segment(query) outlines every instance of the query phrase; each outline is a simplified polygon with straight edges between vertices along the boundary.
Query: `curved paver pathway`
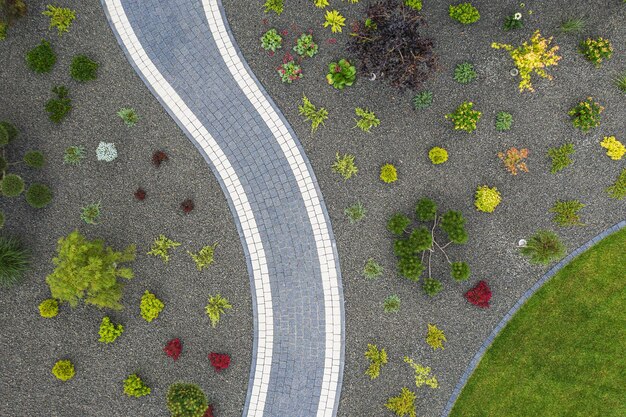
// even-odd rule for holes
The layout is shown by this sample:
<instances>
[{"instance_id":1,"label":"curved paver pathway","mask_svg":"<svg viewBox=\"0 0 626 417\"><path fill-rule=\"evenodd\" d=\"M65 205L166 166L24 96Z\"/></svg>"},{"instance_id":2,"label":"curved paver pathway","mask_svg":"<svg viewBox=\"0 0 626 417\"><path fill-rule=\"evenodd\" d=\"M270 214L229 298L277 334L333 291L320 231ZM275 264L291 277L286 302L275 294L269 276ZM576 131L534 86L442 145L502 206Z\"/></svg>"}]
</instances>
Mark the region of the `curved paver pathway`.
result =
<instances>
[{"instance_id":1,"label":"curved paver pathway","mask_svg":"<svg viewBox=\"0 0 626 417\"><path fill-rule=\"evenodd\" d=\"M336 414L343 370L344 334L343 296L336 248L328 216L315 177L294 133L248 67L234 42L219 0L154 0L147 3L134 0L101 0L110 24L129 61L152 92L202 154L220 182L235 218L250 271L253 296L255 337L248 393L243 416L332 416Z\"/></svg>"},{"instance_id":2,"label":"curved paver pathway","mask_svg":"<svg viewBox=\"0 0 626 417\"><path fill-rule=\"evenodd\" d=\"M560 270L568 264L575 258L606 237L626 227L626 220L623 220L599 234L569 254L553 267L545 274L531 287L527 290L501 320L481 345L478 351L471 360L456 386L440 417L448 417L463 388L480 362L486 351L501 331L512 318L517 311L524 305L529 298L533 295L550 279Z\"/></svg>"}]
</instances>

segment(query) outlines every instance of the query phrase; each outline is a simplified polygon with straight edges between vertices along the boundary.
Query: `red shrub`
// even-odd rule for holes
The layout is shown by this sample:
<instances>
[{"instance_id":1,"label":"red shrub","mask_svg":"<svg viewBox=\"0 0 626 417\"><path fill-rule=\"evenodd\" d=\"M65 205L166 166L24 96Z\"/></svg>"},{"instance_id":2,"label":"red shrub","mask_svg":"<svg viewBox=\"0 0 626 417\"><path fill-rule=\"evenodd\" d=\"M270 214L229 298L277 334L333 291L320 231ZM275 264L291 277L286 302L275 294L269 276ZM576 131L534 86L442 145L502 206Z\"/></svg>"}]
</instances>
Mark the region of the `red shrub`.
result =
<instances>
[{"instance_id":1,"label":"red shrub","mask_svg":"<svg viewBox=\"0 0 626 417\"><path fill-rule=\"evenodd\" d=\"M175 338L175 339L170 340L166 345L163 350L168 356L173 358L173 360L177 360L182 351L182 346L181 342L179 338Z\"/></svg>"},{"instance_id":2,"label":"red shrub","mask_svg":"<svg viewBox=\"0 0 626 417\"><path fill-rule=\"evenodd\" d=\"M192 199L185 199L181 204L181 208L185 214L189 214L194 208L195 206Z\"/></svg>"},{"instance_id":3,"label":"red shrub","mask_svg":"<svg viewBox=\"0 0 626 417\"><path fill-rule=\"evenodd\" d=\"M152 158L152 162L157 168L160 167L161 163L167 161L168 159L168 155L164 152L159 150L154 152Z\"/></svg>"},{"instance_id":4,"label":"red shrub","mask_svg":"<svg viewBox=\"0 0 626 417\"><path fill-rule=\"evenodd\" d=\"M204 417L214 417L213 410L213 406L211 405L209 405L203 416Z\"/></svg>"},{"instance_id":5,"label":"red shrub","mask_svg":"<svg viewBox=\"0 0 626 417\"><path fill-rule=\"evenodd\" d=\"M486 282L481 280L475 287L466 292L465 297L469 302L479 307L484 308L489 308L489 302L492 296L492 292Z\"/></svg>"},{"instance_id":6,"label":"red shrub","mask_svg":"<svg viewBox=\"0 0 626 417\"><path fill-rule=\"evenodd\" d=\"M134 195L137 200L142 201L146 198L146 192L142 188L138 188L135 192Z\"/></svg>"},{"instance_id":7,"label":"red shrub","mask_svg":"<svg viewBox=\"0 0 626 417\"><path fill-rule=\"evenodd\" d=\"M230 363L230 357L228 354L224 354L212 352L209 354L209 358L211 365L215 368L216 372L223 370L228 368Z\"/></svg>"}]
</instances>

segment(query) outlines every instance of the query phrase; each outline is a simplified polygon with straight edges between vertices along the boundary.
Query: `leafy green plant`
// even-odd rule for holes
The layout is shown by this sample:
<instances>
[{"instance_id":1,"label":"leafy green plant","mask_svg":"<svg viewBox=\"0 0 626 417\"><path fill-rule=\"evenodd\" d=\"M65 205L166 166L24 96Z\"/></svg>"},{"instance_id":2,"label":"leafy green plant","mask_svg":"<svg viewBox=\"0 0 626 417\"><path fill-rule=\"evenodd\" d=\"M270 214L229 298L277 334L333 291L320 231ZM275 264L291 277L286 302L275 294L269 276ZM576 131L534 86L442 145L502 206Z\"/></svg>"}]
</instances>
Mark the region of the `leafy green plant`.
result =
<instances>
[{"instance_id":1,"label":"leafy green plant","mask_svg":"<svg viewBox=\"0 0 626 417\"><path fill-rule=\"evenodd\" d=\"M214 261L214 254L217 243L212 244L214 245L210 245L204 246L197 254L187 251L194 261L198 270L202 272L202 269L211 265Z\"/></svg>"},{"instance_id":2,"label":"leafy green plant","mask_svg":"<svg viewBox=\"0 0 626 417\"><path fill-rule=\"evenodd\" d=\"M587 60L593 63L596 67L600 67L603 60L610 59L613 53L613 48L610 40L600 37L596 38L598 39L588 38L579 44L579 50Z\"/></svg>"},{"instance_id":3,"label":"leafy green plant","mask_svg":"<svg viewBox=\"0 0 626 417\"><path fill-rule=\"evenodd\" d=\"M342 176L346 180L350 178L358 173L358 168L354 162L355 156L349 154L345 154L341 156L337 153L335 162L332 166L332 170Z\"/></svg>"},{"instance_id":4,"label":"leafy green plant","mask_svg":"<svg viewBox=\"0 0 626 417\"><path fill-rule=\"evenodd\" d=\"M282 64L276 69L283 83L291 84L292 82L302 78L302 69L300 65L296 63L290 55L287 55L284 60Z\"/></svg>"},{"instance_id":5,"label":"leafy green plant","mask_svg":"<svg viewBox=\"0 0 626 417\"><path fill-rule=\"evenodd\" d=\"M433 93L427 90L416 94L412 101L415 110L423 110L428 108L432 105L433 97Z\"/></svg>"},{"instance_id":6,"label":"leafy green plant","mask_svg":"<svg viewBox=\"0 0 626 417\"><path fill-rule=\"evenodd\" d=\"M379 264L372 258L369 258L365 265L362 273L365 278L370 279L376 279L383 275L383 267Z\"/></svg>"},{"instance_id":7,"label":"leafy green plant","mask_svg":"<svg viewBox=\"0 0 626 417\"><path fill-rule=\"evenodd\" d=\"M433 200L426 198L422 198L417 202L415 210L418 220L423 221L431 221L436 218L437 210L437 204Z\"/></svg>"},{"instance_id":8,"label":"leafy green plant","mask_svg":"<svg viewBox=\"0 0 626 417\"><path fill-rule=\"evenodd\" d=\"M626 71L624 71L621 73L615 78L614 83L617 88L621 91L625 93L626 93Z\"/></svg>"},{"instance_id":9,"label":"leafy green plant","mask_svg":"<svg viewBox=\"0 0 626 417\"><path fill-rule=\"evenodd\" d=\"M0 40L4 40L6 38L8 30L14 23L18 19L26 15L28 10L25 0L9 0L0 2Z\"/></svg>"},{"instance_id":10,"label":"leafy green plant","mask_svg":"<svg viewBox=\"0 0 626 417\"><path fill-rule=\"evenodd\" d=\"M562 22L559 27L559 31L564 34L569 34L582 32L586 27L586 19L582 17L569 17Z\"/></svg>"},{"instance_id":11,"label":"leafy green plant","mask_svg":"<svg viewBox=\"0 0 626 417\"><path fill-rule=\"evenodd\" d=\"M209 406L209 404L205 394L197 385L185 383L173 383L169 388L166 397L167 405L172 417L203 417Z\"/></svg>"},{"instance_id":12,"label":"leafy green plant","mask_svg":"<svg viewBox=\"0 0 626 417\"><path fill-rule=\"evenodd\" d=\"M553 221L561 226L569 226L584 225L579 216L578 211L586 206L577 200L571 200L569 201L557 201L549 211L555 214Z\"/></svg>"},{"instance_id":13,"label":"leafy green plant","mask_svg":"<svg viewBox=\"0 0 626 417\"><path fill-rule=\"evenodd\" d=\"M318 53L319 46L313 41L313 34L302 34L297 40L295 45L293 49L299 56L304 57L312 57Z\"/></svg>"},{"instance_id":14,"label":"leafy green plant","mask_svg":"<svg viewBox=\"0 0 626 417\"><path fill-rule=\"evenodd\" d=\"M52 298L69 303L73 308L77 305L79 300L84 298L85 303L99 307L119 310L123 308L120 302L122 296L123 284L119 282L117 278L132 279L134 275L132 269L128 267L122 267L121 264L130 262L135 259L135 245L130 245L122 252L116 251L109 247L105 247L104 241L98 239L89 241L76 230L67 236L59 239L57 248L58 256L52 259L55 266L54 272L46 277L46 281L50 289Z\"/></svg>"},{"instance_id":15,"label":"leafy green plant","mask_svg":"<svg viewBox=\"0 0 626 417\"><path fill-rule=\"evenodd\" d=\"M568 166L573 162L569 156L575 152L573 143L568 143L556 148L552 148L548 150L548 155L552 160L551 173L556 173Z\"/></svg>"},{"instance_id":16,"label":"leafy green plant","mask_svg":"<svg viewBox=\"0 0 626 417\"><path fill-rule=\"evenodd\" d=\"M50 17L49 29L56 28L60 37L64 32L69 32L69 30L73 21L76 17L75 11L68 8L57 7L49 4L47 6L47 10L43 11L42 15Z\"/></svg>"},{"instance_id":17,"label":"leafy green plant","mask_svg":"<svg viewBox=\"0 0 626 417\"><path fill-rule=\"evenodd\" d=\"M540 264L548 264L563 257L565 253L565 247L559 238L557 234L552 231L546 230L539 230L527 241L526 245L520 248L520 252L523 256L528 257L531 263Z\"/></svg>"},{"instance_id":18,"label":"leafy green plant","mask_svg":"<svg viewBox=\"0 0 626 417\"><path fill-rule=\"evenodd\" d=\"M434 350L440 349L444 350L443 342L447 342L444 332L435 325L428 323L428 331L426 339L426 343Z\"/></svg>"},{"instance_id":19,"label":"leafy green plant","mask_svg":"<svg viewBox=\"0 0 626 417\"><path fill-rule=\"evenodd\" d=\"M59 308L57 299L51 298L44 300L40 303L38 307L39 311L41 317L46 318L52 318L57 316Z\"/></svg>"},{"instance_id":20,"label":"leafy green plant","mask_svg":"<svg viewBox=\"0 0 626 417\"><path fill-rule=\"evenodd\" d=\"M402 235L406 230L411 223L410 219L402 213L395 213L389 220L387 223L387 230L396 235Z\"/></svg>"},{"instance_id":21,"label":"leafy green plant","mask_svg":"<svg viewBox=\"0 0 626 417\"><path fill-rule=\"evenodd\" d=\"M132 108L121 108L117 113L117 114L129 128L133 126L138 122L139 118L139 117L136 111Z\"/></svg>"},{"instance_id":22,"label":"leafy green plant","mask_svg":"<svg viewBox=\"0 0 626 417\"><path fill-rule=\"evenodd\" d=\"M223 297L219 294L213 295L215 296L210 296L208 303L206 307L206 312L210 319L212 327L216 327L219 323L222 314L224 314L226 309L231 309L232 306L227 299Z\"/></svg>"},{"instance_id":23,"label":"leafy green plant","mask_svg":"<svg viewBox=\"0 0 626 417\"><path fill-rule=\"evenodd\" d=\"M26 165L32 168L38 169L42 168L45 164L45 158L43 153L39 151L29 151L24 154L23 160Z\"/></svg>"},{"instance_id":24,"label":"leafy green plant","mask_svg":"<svg viewBox=\"0 0 626 417\"><path fill-rule=\"evenodd\" d=\"M398 396L389 398L385 404L386 408L395 413L396 416L401 417L416 417L415 404L416 396L417 395L404 386Z\"/></svg>"},{"instance_id":25,"label":"leafy green plant","mask_svg":"<svg viewBox=\"0 0 626 417\"><path fill-rule=\"evenodd\" d=\"M47 101L45 108L49 115L49 119L55 123L59 123L65 118L67 114L72 108L71 104L71 100L68 96L69 92L65 86L55 86L51 91L57 96Z\"/></svg>"},{"instance_id":26,"label":"leafy green plant","mask_svg":"<svg viewBox=\"0 0 626 417\"><path fill-rule=\"evenodd\" d=\"M49 42L43 39L40 44L29 51L26 56L26 60L29 68L36 73L47 73L51 71L57 59L56 55Z\"/></svg>"},{"instance_id":27,"label":"leafy green plant","mask_svg":"<svg viewBox=\"0 0 626 417\"><path fill-rule=\"evenodd\" d=\"M447 161L448 159L448 153L446 149L438 147L433 147L429 152L429 158L432 163L432 164L436 165L441 164Z\"/></svg>"},{"instance_id":28,"label":"leafy green plant","mask_svg":"<svg viewBox=\"0 0 626 417\"><path fill-rule=\"evenodd\" d=\"M263 36L260 39L262 48L268 51L275 52L282 47L282 37L274 27L265 32Z\"/></svg>"},{"instance_id":29,"label":"leafy green plant","mask_svg":"<svg viewBox=\"0 0 626 417\"><path fill-rule=\"evenodd\" d=\"M494 211L496 207L500 204L501 200L501 196L496 187L491 188L485 185L477 188L475 196L475 207L480 211L490 213Z\"/></svg>"},{"instance_id":30,"label":"leafy green plant","mask_svg":"<svg viewBox=\"0 0 626 417\"><path fill-rule=\"evenodd\" d=\"M149 395L151 393L151 389L145 384L137 374L130 374L124 381L124 392L127 396L138 397Z\"/></svg>"},{"instance_id":31,"label":"leafy green plant","mask_svg":"<svg viewBox=\"0 0 626 417\"><path fill-rule=\"evenodd\" d=\"M352 86L356 78L356 67L351 64L347 59L341 59L337 62L331 62L328 66L328 72L326 76L327 83L335 88L335 89L342 90L347 86Z\"/></svg>"},{"instance_id":32,"label":"leafy green plant","mask_svg":"<svg viewBox=\"0 0 626 417\"><path fill-rule=\"evenodd\" d=\"M396 313L400 310L401 301L400 299L396 294L388 296L384 301L383 304L383 311L386 313Z\"/></svg>"},{"instance_id":33,"label":"leafy green plant","mask_svg":"<svg viewBox=\"0 0 626 417\"><path fill-rule=\"evenodd\" d=\"M348 218L350 224L354 224L358 222L364 218L366 214L366 209L360 201L357 202L349 206L344 209L344 213Z\"/></svg>"},{"instance_id":34,"label":"leafy green plant","mask_svg":"<svg viewBox=\"0 0 626 417\"><path fill-rule=\"evenodd\" d=\"M81 208L81 218L85 223L95 225L93 224L98 224L101 214L101 202L92 203L85 206Z\"/></svg>"},{"instance_id":35,"label":"leafy green plant","mask_svg":"<svg viewBox=\"0 0 626 417\"><path fill-rule=\"evenodd\" d=\"M24 273L29 269L31 255L29 250L24 247L19 240L11 237L0 236L0 287L8 288L18 283L22 280Z\"/></svg>"},{"instance_id":36,"label":"leafy green plant","mask_svg":"<svg viewBox=\"0 0 626 417\"><path fill-rule=\"evenodd\" d=\"M2 195L6 197L16 197L22 194L25 188L23 179L19 175L15 174L5 174L2 178L0 185L0 190L2 191Z\"/></svg>"},{"instance_id":37,"label":"leafy green plant","mask_svg":"<svg viewBox=\"0 0 626 417\"><path fill-rule=\"evenodd\" d=\"M29 186L25 196L27 202L31 207L39 209L46 207L50 203L52 199L52 192L46 185L38 183L34 183Z\"/></svg>"},{"instance_id":38,"label":"leafy green plant","mask_svg":"<svg viewBox=\"0 0 626 417\"><path fill-rule=\"evenodd\" d=\"M279 15L283 12L284 8L284 0L266 0L264 4L264 12L268 14L271 10L272 11Z\"/></svg>"},{"instance_id":39,"label":"leafy green plant","mask_svg":"<svg viewBox=\"0 0 626 417\"><path fill-rule=\"evenodd\" d=\"M157 318L162 310L165 308L165 304L152 293L150 291L146 290L141 298L140 305L140 313L142 317L148 322L150 322Z\"/></svg>"},{"instance_id":40,"label":"leafy green plant","mask_svg":"<svg viewBox=\"0 0 626 417\"><path fill-rule=\"evenodd\" d=\"M522 19L522 14L518 12L512 15L506 17L504 23L504 30L507 31L523 28L524 25Z\"/></svg>"},{"instance_id":41,"label":"leafy green plant","mask_svg":"<svg viewBox=\"0 0 626 417\"><path fill-rule=\"evenodd\" d=\"M397 171L394 165L390 164L386 164L381 167L380 174L380 179L384 182L389 184L395 182L398 178Z\"/></svg>"},{"instance_id":42,"label":"leafy green plant","mask_svg":"<svg viewBox=\"0 0 626 417\"><path fill-rule=\"evenodd\" d=\"M332 33L342 32L342 27L345 26L345 19L337 10L326 11L325 17L325 21L322 26L325 28L330 26Z\"/></svg>"},{"instance_id":43,"label":"leafy green plant","mask_svg":"<svg viewBox=\"0 0 626 417\"><path fill-rule=\"evenodd\" d=\"M80 165L81 161L85 156L85 151L84 147L80 146L71 146L65 149L63 163L70 165Z\"/></svg>"},{"instance_id":44,"label":"leafy green plant","mask_svg":"<svg viewBox=\"0 0 626 417\"><path fill-rule=\"evenodd\" d=\"M501 111L497 113L495 126L497 131L507 131L511 129L512 121L513 123L513 118L511 114L507 112Z\"/></svg>"},{"instance_id":45,"label":"leafy green plant","mask_svg":"<svg viewBox=\"0 0 626 417\"><path fill-rule=\"evenodd\" d=\"M455 281L459 282L467 280L469 277L471 272L468 264L464 262L452 262L451 267L451 275Z\"/></svg>"},{"instance_id":46,"label":"leafy green plant","mask_svg":"<svg viewBox=\"0 0 626 417\"><path fill-rule=\"evenodd\" d=\"M365 374L369 376L371 380L376 379L380 374L380 370L383 365L387 364L388 360L386 350L383 348L379 350L377 346L372 344L368 344L368 348L364 355L370 362L369 366L365 373Z\"/></svg>"},{"instance_id":47,"label":"leafy green plant","mask_svg":"<svg viewBox=\"0 0 626 417\"><path fill-rule=\"evenodd\" d=\"M324 125L324 121L328 119L328 111L324 108L317 109L310 101L304 94L302 100L303 104L298 106L299 114L305 117L306 120L311 122L311 131L314 132L318 129L319 125Z\"/></svg>"},{"instance_id":48,"label":"leafy green plant","mask_svg":"<svg viewBox=\"0 0 626 417\"><path fill-rule=\"evenodd\" d=\"M423 3L422 5L422 0L404 0L404 4L407 6L419 11L422 9Z\"/></svg>"},{"instance_id":49,"label":"leafy green plant","mask_svg":"<svg viewBox=\"0 0 626 417\"><path fill-rule=\"evenodd\" d=\"M472 64L468 62L463 62L465 63L458 64L455 69L454 74L454 80L461 84L465 84L469 83L477 78L477 73L476 73Z\"/></svg>"},{"instance_id":50,"label":"leafy green plant","mask_svg":"<svg viewBox=\"0 0 626 417\"><path fill-rule=\"evenodd\" d=\"M75 369L73 365L70 360L60 360L55 363L52 369L52 374L58 379L62 381L66 381L72 379L75 374Z\"/></svg>"},{"instance_id":51,"label":"leafy green plant","mask_svg":"<svg viewBox=\"0 0 626 417\"><path fill-rule=\"evenodd\" d=\"M423 283L422 288L426 294L432 297L438 294L443 289L442 284L440 281L432 278L426 278Z\"/></svg>"},{"instance_id":52,"label":"leafy green plant","mask_svg":"<svg viewBox=\"0 0 626 417\"><path fill-rule=\"evenodd\" d=\"M591 129L599 126L601 119L600 115L604 109L600 104L594 101L592 97L588 97L585 101L582 101L577 105L571 109L568 113L572 120L573 125L586 133Z\"/></svg>"},{"instance_id":53,"label":"leafy green plant","mask_svg":"<svg viewBox=\"0 0 626 417\"><path fill-rule=\"evenodd\" d=\"M469 2L465 2L457 5L449 5L449 16L453 19L463 24L470 24L475 22L480 19L480 15L478 10Z\"/></svg>"},{"instance_id":54,"label":"leafy green plant","mask_svg":"<svg viewBox=\"0 0 626 417\"><path fill-rule=\"evenodd\" d=\"M607 149L607 155L613 160L621 160L626 152L626 147L619 141L614 137L616 136L611 136L607 137L605 136L603 140L599 143L603 148Z\"/></svg>"},{"instance_id":55,"label":"leafy green plant","mask_svg":"<svg viewBox=\"0 0 626 417\"><path fill-rule=\"evenodd\" d=\"M476 128L477 123L481 117L482 113L473 109L473 102L464 102L458 106L455 112L446 115L445 118L451 120L454 124L454 130L463 130L469 133L473 132Z\"/></svg>"},{"instance_id":56,"label":"leafy green plant","mask_svg":"<svg viewBox=\"0 0 626 417\"><path fill-rule=\"evenodd\" d=\"M123 333L124 329L123 325L119 324L116 325L112 323L109 317L105 316L102 320L99 329L99 341L107 344L112 343Z\"/></svg>"},{"instance_id":57,"label":"leafy green plant","mask_svg":"<svg viewBox=\"0 0 626 417\"><path fill-rule=\"evenodd\" d=\"M164 263L169 263L169 250L177 247L181 245L179 242L176 242L168 238L164 235L158 235L160 236L153 241L150 251L146 254L160 257Z\"/></svg>"},{"instance_id":58,"label":"leafy green plant","mask_svg":"<svg viewBox=\"0 0 626 417\"><path fill-rule=\"evenodd\" d=\"M626 168L624 168L619 175L616 181L610 186L606 190L610 198L621 200L626 197Z\"/></svg>"},{"instance_id":59,"label":"leafy green plant","mask_svg":"<svg viewBox=\"0 0 626 417\"><path fill-rule=\"evenodd\" d=\"M439 388L438 382L436 376L432 375L430 367L426 367L416 363L410 358L405 356L404 361L406 363L414 370L415 376L415 381L416 387L421 388L424 384L434 389Z\"/></svg>"},{"instance_id":60,"label":"leafy green plant","mask_svg":"<svg viewBox=\"0 0 626 417\"><path fill-rule=\"evenodd\" d=\"M97 71L99 67L99 64L91 59L84 55L78 55L73 58L70 68L70 73L71 77L77 81L82 82L93 80L97 79Z\"/></svg>"},{"instance_id":61,"label":"leafy green plant","mask_svg":"<svg viewBox=\"0 0 626 417\"><path fill-rule=\"evenodd\" d=\"M380 121L373 112L363 108L357 107L355 110L355 114L361 118L356 120L356 127L367 133L370 133L372 127L376 127L380 125Z\"/></svg>"}]
</instances>

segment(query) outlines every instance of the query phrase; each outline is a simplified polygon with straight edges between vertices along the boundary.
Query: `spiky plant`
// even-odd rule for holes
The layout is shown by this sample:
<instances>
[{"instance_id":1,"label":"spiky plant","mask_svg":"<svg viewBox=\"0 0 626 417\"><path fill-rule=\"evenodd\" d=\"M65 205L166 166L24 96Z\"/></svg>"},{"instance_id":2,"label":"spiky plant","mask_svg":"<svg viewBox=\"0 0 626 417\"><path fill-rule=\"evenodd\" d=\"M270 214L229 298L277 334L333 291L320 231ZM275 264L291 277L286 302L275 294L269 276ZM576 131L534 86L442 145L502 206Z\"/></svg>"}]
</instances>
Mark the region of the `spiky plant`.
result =
<instances>
[{"instance_id":1,"label":"spiky plant","mask_svg":"<svg viewBox=\"0 0 626 417\"><path fill-rule=\"evenodd\" d=\"M563 21L559 27L559 31L564 34L572 34L581 32L585 29L586 25L586 21L584 17L570 17Z\"/></svg>"},{"instance_id":2,"label":"spiky plant","mask_svg":"<svg viewBox=\"0 0 626 417\"><path fill-rule=\"evenodd\" d=\"M383 304L383 309L385 313L396 313L400 310L401 301L400 299L396 294L388 296L384 301Z\"/></svg>"},{"instance_id":3,"label":"spiky plant","mask_svg":"<svg viewBox=\"0 0 626 417\"><path fill-rule=\"evenodd\" d=\"M372 258L369 258L366 263L363 270L363 276L368 279L374 279L378 278L382 275L383 271L383 267Z\"/></svg>"},{"instance_id":4,"label":"spiky plant","mask_svg":"<svg viewBox=\"0 0 626 417\"><path fill-rule=\"evenodd\" d=\"M364 218L366 214L366 209L360 201L358 201L350 206L349 206L344 209L344 213L348 218L351 225L358 222Z\"/></svg>"},{"instance_id":5,"label":"spiky plant","mask_svg":"<svg viewBox=\"0 0 626 417\"><path fill-rule=\"evenodd\" d=\"M9 287L14 285L21 281L30 264L30 252L22 246L22 245L17 239L8 237L0 236L0 287Z\"/></svg>"},{"instance_id":6,"label":"spiky plant","mask_svg":"<svg viewBox=\"0 0 626 417\"><path fill-rule=\"evenodd\" d=\"M222 313L223 315L227 309L232 309L232 305L229 303L228 299L223 297L219 294L209 297L208 303L205 308L206 312L210 319L212 327L215 327L219 324Z\"/></svg>"}]
</instances>

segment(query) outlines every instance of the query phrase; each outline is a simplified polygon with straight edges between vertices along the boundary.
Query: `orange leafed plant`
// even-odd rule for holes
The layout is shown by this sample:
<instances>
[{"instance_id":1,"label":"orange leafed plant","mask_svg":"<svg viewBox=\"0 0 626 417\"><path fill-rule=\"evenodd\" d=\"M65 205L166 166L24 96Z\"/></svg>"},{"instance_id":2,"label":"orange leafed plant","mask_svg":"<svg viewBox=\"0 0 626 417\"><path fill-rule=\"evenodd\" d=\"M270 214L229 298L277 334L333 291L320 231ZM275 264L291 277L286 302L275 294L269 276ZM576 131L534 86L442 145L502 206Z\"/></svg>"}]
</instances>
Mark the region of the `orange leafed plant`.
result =
<instances>
[{"instance_id":1,"label":"orange leafed plant","mask_svg":"<svg viewBox=\"0 0 626 417\"><path fill-rule=\"evenodd\" d=\"M505 166L509 172L513 175L517 175L518 171L528 172L528 168L524 161L522 161L528 157L528 149L524 148L523 149L519 149L512 147L505 152L507 153L501 152L498 153L498 157L504 162Z\"/></svg>"}]
</instances>

